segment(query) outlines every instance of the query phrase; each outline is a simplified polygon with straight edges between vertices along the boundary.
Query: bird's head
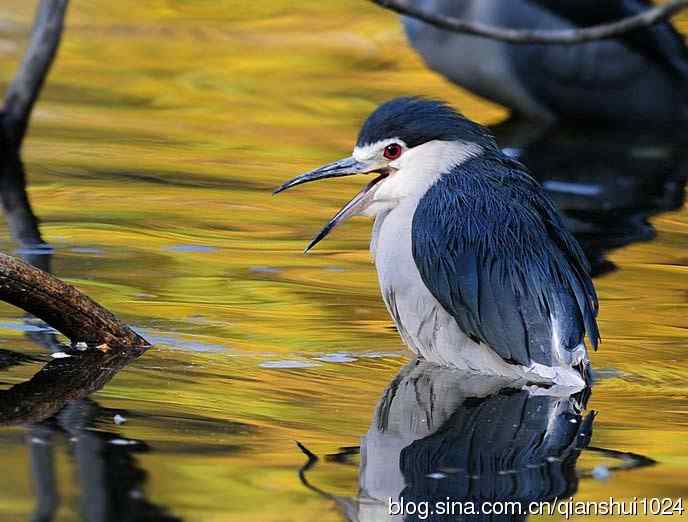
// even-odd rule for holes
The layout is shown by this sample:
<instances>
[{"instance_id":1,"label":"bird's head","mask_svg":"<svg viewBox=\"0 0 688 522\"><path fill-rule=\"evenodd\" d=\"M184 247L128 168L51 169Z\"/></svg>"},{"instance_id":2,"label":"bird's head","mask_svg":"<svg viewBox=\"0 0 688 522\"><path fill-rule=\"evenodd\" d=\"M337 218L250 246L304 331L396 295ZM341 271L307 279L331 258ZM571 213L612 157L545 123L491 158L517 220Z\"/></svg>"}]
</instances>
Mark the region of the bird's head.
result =
<instances>
[{"instance_id":1,"label":"bird's head","mask_svg":"<svg viewBox=\"0 0 688 522\"><path fill-rule=\"evenodd\" d=\"M328 164L287 181L275 190L275 194L301 184L322 179L360 174L378 174L373 180L335 215L307 247L306 252L326 236L332 229L352 216L362 214L373 216L379 212L393 207L409 198L419 199L441 176L470 157L479 155L487 149L496 150L496 145L491 135L481 126L464 117L448 105L439 101L416 97L400 97L382 104L370 115L363 125L351 156Z\"/></svg>"}]
</instances>

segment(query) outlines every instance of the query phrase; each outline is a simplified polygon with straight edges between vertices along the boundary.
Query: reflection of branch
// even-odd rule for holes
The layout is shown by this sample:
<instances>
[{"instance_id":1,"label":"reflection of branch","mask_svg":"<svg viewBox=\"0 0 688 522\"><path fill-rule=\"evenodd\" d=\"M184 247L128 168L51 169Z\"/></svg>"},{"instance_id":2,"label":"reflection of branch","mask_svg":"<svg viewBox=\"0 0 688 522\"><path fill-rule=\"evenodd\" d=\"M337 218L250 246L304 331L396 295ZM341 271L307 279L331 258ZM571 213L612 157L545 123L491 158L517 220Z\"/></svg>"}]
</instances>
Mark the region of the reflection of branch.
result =
<instances>
[{"instance_id":1,"label":"reflection of branch","mask_svg":"<svg viewBox=\"0 0 688 522\"><path fill-rule=\"evenodd\" d=\"M325 460L329 462L334 462L338 464L349 465L356 466L357 464L351 458L355 456L360 455L360 446L348 446L344 447L341 447L337 453L334 453L325 455Z\"/></svg>"},{"instance_id":2,"label":"reflection of branch","mask_svg":"<svg viewBox=\"0 0 688 522\"><path fill-rule=\"evenodd\" d=\"M306 476L306 472L313 468L320 459L304 445L297 441L296 443L298 447L309 460L299 469L299 478L302 484L308 489L329 500L334 501L341 510L348 521L358 521L357 510L357 500L335 495L327 492L310 483Z\"/></svg>"},{"instance_id":3,"label":"reflection of branch","mask_svg":"<svg viewBox=\"0 0 688 522\"><path fill-rule=\"evenodd\" d=\"M144 349L116 349L106 353L96 350L86 351L68 359L58 359L51 361L29 380L15 385L7 390L0 390L0 425L24 424L41 421L52 416L62 409L66 402L84 398L103 387L120 369L143 353Z\"/></svg>"},{"instance_id":4,"label":"reflection of branch","mask_svg":"<svg viewBox=\"0 0 688 522\"><path fill-rule=\"evenodd\" d=\"M534 30L512 29L463 20L423 9L416 8L410 0L370 0L375 4L403 15L412 17L439 28L459 33L470 34L512 43L573 44L609 38L654 25L669 18L680 11L688 8L688 0L673 0L663 5L648 9L638 14L614 22L578 29L556 30Z\"/></svg>"},{"instance_id":5,"label":"reflection of branch","mask_svg":"<svg viewBox=\"0 0 688 522\"><path fill-rule=\"evenodd\" d=\"M657 462L650 458L636 453L626 452L604 448L589 446L585 451L601 454L610 458L617 459L622 462L617 465L608 467L609 471L616 471L633 469L655 465ZM592 472L581 473L581 477L588 477L593 476Z\"/></svg>"},{"instance_id":6,"label":"reflection of branch","mask_svg":"<svg viewBox=\"0 0 688 522\"><path fill-rule=\"evenodd\" d=\"M74 342L86 342L87 344L132 347L140 347L149 346L146 341L104 308L74 287L58 279L51 275L10 256L0 253L0 299L19 307L39 318L68 337Z\"/></svg>"},{"instance_id":7,"label":"reflection of branch","mask_svg":"<svg viewBox=\"0 0 688 522\"><path fill-rule=\"evenodd\" d=\"M60 42L64 17L69 0L41 0L36 15L29 45L18 71L7 91L3 111L3 131L15 147L19 148L25 133L32 107L36 100L52 63Z\"/></svg>"},{"instance_id":8,"label":"reflection of branch","mask_svg":"<svg viewBox=\"0 0 688 522\"><path fill-rule=\"evenodd\" d=\"M319 460L317 456L313 453L304 445L296 440L297 446L304 454L308 459L306 463L299 469L299 478L302 484L307 488L327 498L332 499L334 496L310 484L306 476L306 472L312 468Z\"/></svg>"}]
</instances>

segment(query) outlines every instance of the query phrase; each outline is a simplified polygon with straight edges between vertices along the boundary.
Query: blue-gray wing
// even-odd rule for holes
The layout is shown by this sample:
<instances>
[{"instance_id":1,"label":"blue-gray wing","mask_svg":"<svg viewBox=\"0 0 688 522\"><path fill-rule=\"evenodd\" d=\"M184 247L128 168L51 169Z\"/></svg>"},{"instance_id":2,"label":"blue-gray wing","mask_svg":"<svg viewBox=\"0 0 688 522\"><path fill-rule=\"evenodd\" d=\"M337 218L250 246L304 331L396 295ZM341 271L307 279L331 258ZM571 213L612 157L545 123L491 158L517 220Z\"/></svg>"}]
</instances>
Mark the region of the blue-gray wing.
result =
<instances>
[{"instance_id":1,"label":"blue-gray wing","mask_svg":"<svg viewBox=\"0 0 688 522\"><path fill-rule=\"evenodd\" d=\"M412 249L414 259L423 281L440 304L454 317L462 331L474 339L488 345L507 361L527 365L533 362L551 365L553 341L566 350L574 350L587 336L596 349L599 337L596 321L597 299L589 273L589 266L579 245L565 228L555 209L541 188L518 163L495 154L470 160L442 177L422 198L414 215L412 229Z\"/></svg>"}]
</instances>

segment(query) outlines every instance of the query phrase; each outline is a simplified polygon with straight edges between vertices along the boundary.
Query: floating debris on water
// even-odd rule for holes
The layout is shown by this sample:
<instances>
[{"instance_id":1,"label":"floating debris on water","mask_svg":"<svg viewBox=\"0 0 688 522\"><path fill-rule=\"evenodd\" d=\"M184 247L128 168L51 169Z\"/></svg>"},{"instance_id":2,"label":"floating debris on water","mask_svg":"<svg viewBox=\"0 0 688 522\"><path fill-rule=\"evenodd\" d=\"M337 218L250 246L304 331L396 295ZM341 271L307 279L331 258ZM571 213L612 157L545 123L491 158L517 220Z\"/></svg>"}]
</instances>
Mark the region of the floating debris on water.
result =
<instances>
[{"instance_id":1,"label":"floating debris on water","mask_svg":"<svg viewBox=\"0 0 688 522\"><path fill-rule=\"evenodd\" d=\"M116 425L120 425L126 422L126 418L121 415L117 414L113 417L113 420Z\"/></svg>"},{"instance_id":2,"label":"floating debris on water","mask_svg":"<svg viewBox=\"0 0 688 522\"><path fill-rule=\"evenodd\" d=\"M67 358L71 357L73 356L64 352L56 352L51 354L51 357L56 359Z\"/></svg>"}]
</instances>

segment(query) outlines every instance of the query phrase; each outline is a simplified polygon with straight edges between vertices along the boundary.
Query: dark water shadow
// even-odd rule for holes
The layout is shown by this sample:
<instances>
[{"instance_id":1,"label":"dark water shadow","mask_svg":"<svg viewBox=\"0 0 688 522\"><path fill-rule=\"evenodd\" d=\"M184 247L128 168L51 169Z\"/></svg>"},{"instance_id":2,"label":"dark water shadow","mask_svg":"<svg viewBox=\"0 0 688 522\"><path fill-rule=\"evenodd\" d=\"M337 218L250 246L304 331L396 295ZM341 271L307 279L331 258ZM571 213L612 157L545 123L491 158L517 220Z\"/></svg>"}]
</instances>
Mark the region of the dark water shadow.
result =
<instances>
[{"instance_id":1,"label":"dark water shadow","mask_svg":"<svg viewBox=\"0 0 688 522\"><path fill-rule=\"evenodd\" d=\"M146 499L144 487L148 479L148 474L138 463L136 455L150 450L144 441L124 438L114 430L104 430L100 427L115 417L122 418L123 411L104 408L91 399L71 400L54 416L29 426L27 433L36 503L32 521L52 521L56 516L60 501L55 471L55 456L60 438L65 440L76 469L76 480L79 492L79 506L81 518L86 521L150 521L171 522L181 520L166 509Z\"/></svg>"},{"instance_id":2,"label":"dark water shadow","mask_svg":"<svg viewBox=\"0 0 688 522\"><path fill-rule=\"evenodd\" d=\"M683 206L688 175L688 128L677 125L658 125L602 127L547 127L520 120L509 120L491 128L499 144L509 155L523 162L544 187L563 215L567 224L581 244L591 263L594 277L616 269L613 263L606 258L609 251L640 241L648 241L655 237L655 230L648 220L655 215L679 209Z\"/></svg>"},{"instance_id":3,"label":"dark water shadow","mask_svg":"<svg viewBox=\"0 0 688 522\"><path fill-rule=\"evenodd\" d=\"M166 509L147 500L144 491L148 473L138 464L136 455L149 449L145 441L126 439L115 430L102 427L124 419L125 412L106 408L89 398L90 394L101 389L122 369L143 353L144 349L112 350L107 351L91 350L49 362L29 379L0 392L0 426L22 425L26 427L26 442L29 449L31 472L36 502L31 521L48 521L56 519L60 503L58 475L55 470L56 455L65 442L76 470L81 518L89 522L124 521L159 521L169 522L181 520ZM37 339L42 345L45 340L50 349L56 341L47 334ZM15 365L29 361L15 360Z\"/></svg>"},{"instance_id":4,"label":"dark water shadow","mask_svg":"<svg viewBox=\"0 0 688 522\"><path fill-rule=\"evenodd\" d=\"M406 365L388 386L376 408L370 427L359 448L344 448L338 454L326 456L326 460L337 465L351 465L360 451L358 479L359 492L356 498L334 496L310 481L307 473L319 460L306 448L302 448L309 460L299 473L302 483L311 490L335 502L348 521L376 520L403 521L428 520L524 520L531 501L549 503L572 496L578 489L579 481L590 478L599 471L580 469L577 461L584 451L598 453L618 463L602 468L607 473L655 464L653 460L642 456L589 446L595 417L594 412L584 413L590 389L571 395L557 387L546 389L504 379L449 369L422 361L415 360ZM516 514L478 514L483 502L514 502ZM448 501L462 504L450 507Z\"/></svg>"}]
</instances>

